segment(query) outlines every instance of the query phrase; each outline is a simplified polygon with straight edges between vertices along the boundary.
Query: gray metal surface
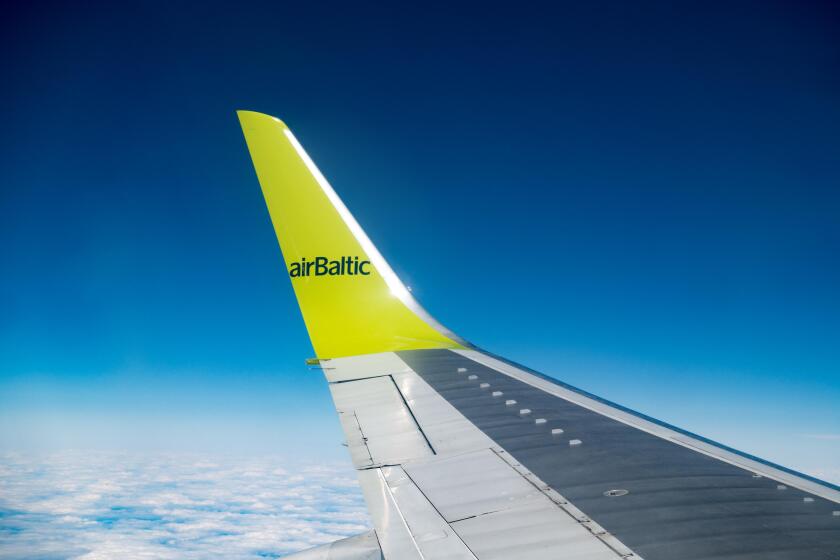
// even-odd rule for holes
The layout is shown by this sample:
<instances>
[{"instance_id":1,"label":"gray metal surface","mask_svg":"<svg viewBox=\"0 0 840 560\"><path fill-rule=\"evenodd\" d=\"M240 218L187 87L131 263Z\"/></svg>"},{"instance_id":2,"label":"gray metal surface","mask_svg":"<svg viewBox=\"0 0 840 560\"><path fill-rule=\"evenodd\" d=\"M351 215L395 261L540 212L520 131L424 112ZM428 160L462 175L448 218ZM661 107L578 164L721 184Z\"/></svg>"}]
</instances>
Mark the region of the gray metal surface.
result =
<instances>
[{"instance_id":1,"label":"gray metal surface","mask_svg":"<svg viewBox=\"0 0 840 560\"><path fill-rule=\"evenodd\" d=\"M752 472L642 430L559 397L454 352L443 350L423 350L398 353L414 372L476 426L534 474L646 560L697 559L840 560L840 517L832 515L838 504L813 494L781 484L768 477L756 478ZM551 434L560 427L562 434ZM504 404L515 399L516 405Z\"/></svg>"},{"instance_id":2,"label":"gray metal surface","mask_svg":"<svg viewBox=\"0 0 840 560\"><path fill-rule=\"evenodd\" d=\"M468 451L488 449L495 444L415 373L405 366L406 371L392 375L397 386L436 453L442 455L461 453ZM395 356L401 363L405 364Z\"/></svg>"},{"instance_id":3,"label":"gray metal surface","mask_svg":"<svg viewBox=\"0 0 840 560\"><path fill-rule=\"evenodd\" d=\"M545 496L536 488L520 476L491 450L487 449L446 458L408 465L404 468L444 518L449 523L505 509L526 507L536 502L545 502Z\"/></svg>"},{"instance_id":4,"label":"gray metal surface","mask_svg":"<svg viewBox=\"0 0 840 560\"><path fill-rule=\"evenodd\" d=\"M378 354L322 361L342 423L384 558L394 560L492 560L512 558L534 560L561 558L572 560L617 560L631 556L631 551L585 516L516 461L475 426L394 354ZM404 438L411 442L407 453Z\"/></svg>"},{"instance_id":5,"label":"gray metal surface","mask_svg":"<svg viewBox=\"0 0 840 560\"><path fill-rule=\"evenodd\" d=\"M477 557L482 560L499 560L511 558L537 560L562 558L569 560L617 560L621 557L611 545L595 536L591 530L567 511L558 507L547 494L526 478L503 459L504 451L485 449L479 451L413 462L405 467L405 472Z\"/></svg>"},{"instance_id":6,"label":"gray metal surface","mask_svg":"<svg viewBox=\"0 0 840 560\"><path fill-rule=\"evenodd\" d=\"M407 365L395 354L391 352L385 353L321 360L321 367L328 382L333 383L374 377L378 377L411 371Z\"/></svg>"},{"instance_id":7,"label":"gray metal surface","mask_svg":"<svg viewBox=\"0 0 840 560\"><path fill-rule=\"evenodd\" d=\"M360 470L359 478L385 559L413 560L476 560L474 555L450 526L399 466Z\"/></svg>"},{"instance_id":8,"label":"gray metal surface","mask_svg":"<svg viewBox=\"0 0 840 560\"><path fill-rule=\"evenodd\" d=\"M374 530L368 532L339 540L331 543L286 556L283 557L289 560L382 560L383 558Z\"/></svg>"},{"instance_id":9,"label":"gray metal surface","mask_svg":"<svg viewBox=\"0 0 840 560\"><path fill-rule=\"evenodd\" d=\"M330 384L330 388L347 440L353 463L357 468L399 463L412 459L431 455L433 452L391 377L384 376Z\"/></svg>"},{"instance_id":10,"label":"gray metal surface","mask_svg":"<svg viewBox=\"0 0 840 560\"><path fill-rule=\"evenodd\" d=\"M452 351L551 394L613 419L712 456L731 464L840 504L840 487L726 446L606 400L561 382L555 379L480 351L466 349Z\"/></svg>"}]
</instances>

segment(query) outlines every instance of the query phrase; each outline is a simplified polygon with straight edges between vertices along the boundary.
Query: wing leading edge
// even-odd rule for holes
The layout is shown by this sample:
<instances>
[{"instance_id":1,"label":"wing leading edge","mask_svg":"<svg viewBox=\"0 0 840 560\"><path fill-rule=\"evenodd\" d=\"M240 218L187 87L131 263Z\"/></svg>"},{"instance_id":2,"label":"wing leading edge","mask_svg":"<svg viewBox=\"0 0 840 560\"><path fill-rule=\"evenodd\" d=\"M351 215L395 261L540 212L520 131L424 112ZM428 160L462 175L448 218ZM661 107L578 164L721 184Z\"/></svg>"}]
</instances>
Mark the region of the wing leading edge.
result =
<instances>
[{"instance_id":1,"label":"wing leading edge","mask_svg":"<svg viewBox=\"0 0 840 560\"><path fill-rule=\"evenodd\" d=\"M840 560L840 491L837 487L736 451L606 401L475 348L437 322L412 298L286 126L274 117L245 111L238 113L305 323L329 385L374 525L375 532L306 553L302 558L473 559L529 558L607 559L799 559Z\"/></svg>"}]
</instances>

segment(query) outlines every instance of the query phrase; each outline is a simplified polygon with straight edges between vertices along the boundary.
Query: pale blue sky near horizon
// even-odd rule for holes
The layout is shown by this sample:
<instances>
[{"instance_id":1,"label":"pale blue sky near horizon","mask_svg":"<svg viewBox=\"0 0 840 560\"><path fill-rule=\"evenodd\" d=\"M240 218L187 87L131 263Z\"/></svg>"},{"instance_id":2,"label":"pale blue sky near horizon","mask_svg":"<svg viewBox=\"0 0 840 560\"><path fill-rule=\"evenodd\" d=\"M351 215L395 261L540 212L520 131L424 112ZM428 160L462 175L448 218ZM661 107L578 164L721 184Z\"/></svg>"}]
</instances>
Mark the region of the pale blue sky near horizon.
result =
<instances>
[{"instance_id":1,"label":"pale blue sky near horizon","mask_svg":"<svg viewBox=\"0 0 840 560\"><path fill-rule=\"evenodd\" d=\"M348 460L324 379L302 363L312 353L234 112L245 108L277 115L289 125L383 254L425 307L445 325L477 345L611 400L772 461L840 483L840 94L838 12L831 5L753 2L626 5L621 2L499 8L469 4L388 8L247 3L232 11L224 4L73 7L32 3L4 18L2 102L0 296L0 450L116 449L234 454L284 454L307 460Z\"/></svg>"}]
</instances>

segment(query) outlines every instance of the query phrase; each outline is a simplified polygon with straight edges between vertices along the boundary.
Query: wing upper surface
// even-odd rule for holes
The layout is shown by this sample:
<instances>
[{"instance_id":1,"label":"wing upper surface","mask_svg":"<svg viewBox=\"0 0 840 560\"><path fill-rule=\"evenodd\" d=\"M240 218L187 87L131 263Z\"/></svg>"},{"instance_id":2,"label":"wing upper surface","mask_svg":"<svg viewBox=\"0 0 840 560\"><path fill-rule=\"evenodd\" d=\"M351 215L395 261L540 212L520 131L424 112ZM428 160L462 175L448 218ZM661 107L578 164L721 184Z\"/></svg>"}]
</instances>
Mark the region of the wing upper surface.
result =
<instances>
[{"instance_id":1,"label":"wing upper surface","mask_svg":"<svg viewBox=\"0 0 840 560\"><path fill-rule=\"evenodd\" d=\"M621 418L622 410L600 403L600 407L543 386L546 380L475 350L417 350L322 361L340 416L352 415L354 410L378 408L380 416L358 424L361 432L355 434L341 418L369 505L378 534L388 534L394 542L382 544L384 558L404 558L408 549L419 558L552 558L668 560L674 558L722 559L837 560L840 546L840 509L837 490L790 472L728 452L681 433L646 426L643 419ZM352 438L370 453L353 452ZM377 383L375 391L358 390L373 382ZM411 434L404 442L395 433Z\"/></svg>"},{"instance_id":2,"label":"wing upper surface","mask_svg":"<svg viewBox=\"0 0 840 560\"><path fill-rule=\"evenodd\" d=\"M238 113L308 332L330 388L375 527L375 533L319 550L315 556L329 559L383 556L387 559L529 559L610 560L618 558L657 560L840 560L840 491L837 487L733 450L598 398L478 350L437 322L413 299L287 127L274 117L245 111Z\"/></svg>"}]
</instances>

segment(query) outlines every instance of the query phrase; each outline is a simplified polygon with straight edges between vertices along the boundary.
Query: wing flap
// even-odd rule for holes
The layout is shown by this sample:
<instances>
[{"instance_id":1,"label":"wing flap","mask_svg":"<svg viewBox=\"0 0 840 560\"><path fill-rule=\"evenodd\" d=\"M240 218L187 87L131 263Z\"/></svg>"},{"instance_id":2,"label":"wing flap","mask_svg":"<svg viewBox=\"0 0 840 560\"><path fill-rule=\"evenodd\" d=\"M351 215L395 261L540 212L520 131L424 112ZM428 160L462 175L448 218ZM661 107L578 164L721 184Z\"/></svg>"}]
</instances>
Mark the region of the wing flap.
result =
<instances>
[{"instance_id":1,"label":"wing flap","mask_svg":"<svg viewBox=\"0 0 840 560\"><path fill-rule=\"evenodd\" d=\"M583 560L613 560L631 553L627 547L610 545L610 536L509 455L395 354L379 354L323 361L325 375L333 381L330 386L385 558L549 558L566 557ZM452 367L450 383L463 384L472 374L472 370ZM399 443L403 438L415 442L407 452ZM359 434L363 434L364 449L360 446ZM427 446L419 444L421 435ZM371 371L380 374L370 378Z\"/></svg>"},{"instance_id":2,"label":"wing flap","mask_svg":"<svg viewBox=\"0 0 840 560\"><path fill-rule=\"evenodd\" d=\"M356 468L402 463L409 460L428 456L434 453L390 376L382 376L331 384L330 389L345 432L348 438L348 445Z\"/></svg>"},{"instance_id":3,"label":"wing flap","mask_svg":"<svg viewBox=\"0 0 840 560\"><path fill-rule=\"evenodd\" d=\"M362 534L346 538L284 557L287 560L382 560L383 556L374 531L369 531Z\"/></svg>"},{"instance_id":4,"label":"wing flap","mask_svg":"<svg viewBox=\"0 0 840 560\"><path fill-rule=\"evenodd\" d=\"M476 560L475 556L450 526L440 515L400 467L386 467L359 471L359 478L380 542L385 559L421 559Z\"/></svg>"}]
</instances>

